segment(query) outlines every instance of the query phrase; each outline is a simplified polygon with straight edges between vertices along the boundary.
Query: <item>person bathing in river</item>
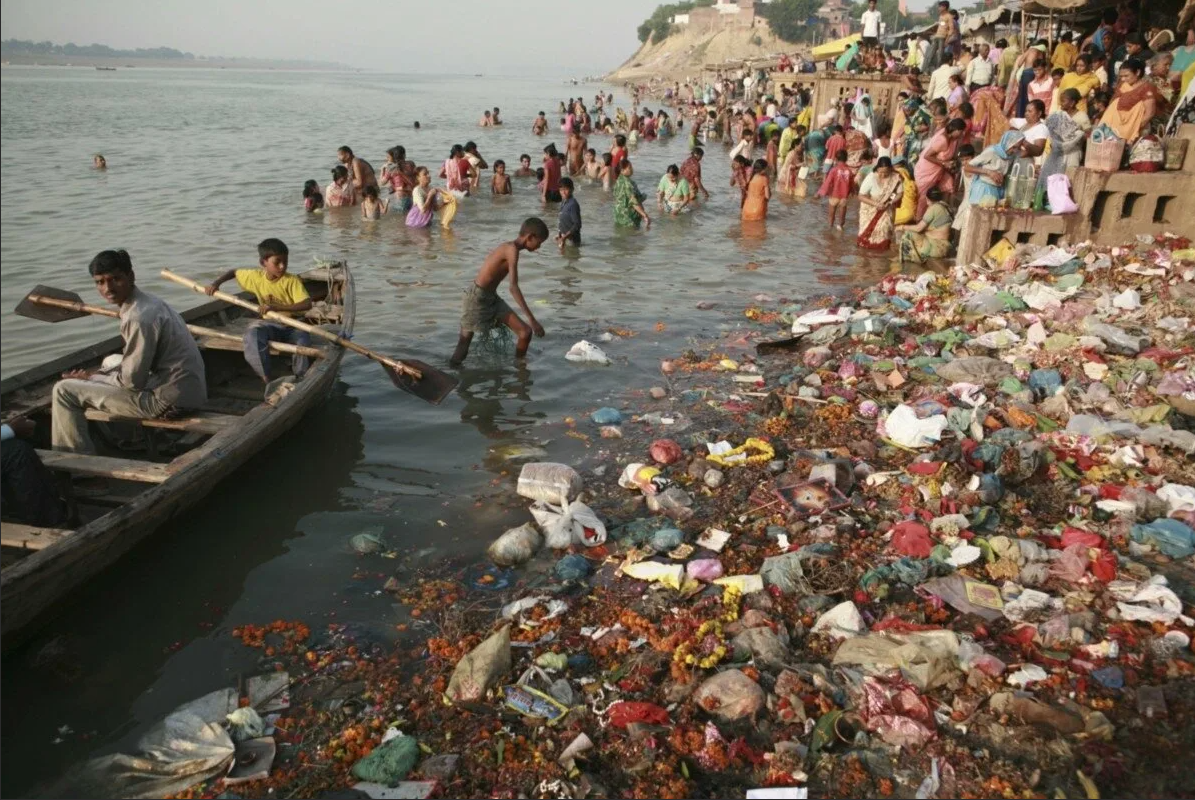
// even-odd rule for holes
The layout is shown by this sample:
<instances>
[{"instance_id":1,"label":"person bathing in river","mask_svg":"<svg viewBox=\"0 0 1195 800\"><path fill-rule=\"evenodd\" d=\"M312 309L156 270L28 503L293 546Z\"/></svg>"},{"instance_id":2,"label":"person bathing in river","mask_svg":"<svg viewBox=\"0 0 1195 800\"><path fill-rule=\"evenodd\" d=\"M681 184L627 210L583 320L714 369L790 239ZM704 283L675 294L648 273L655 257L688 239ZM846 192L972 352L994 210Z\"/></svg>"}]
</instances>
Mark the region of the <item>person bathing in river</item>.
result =
<instances>
[{"instance_id":1,"label":"person bathing in river","mask_svg":"<svg viewBox=\"0 0 1195 800\"><path fill-rule=\"evenodd\" d=\"M498 107L494 107L492 112L492 116L491 121L492 126L500 126L503 124L500 118L500 110Z\"/></svg>"},{"instance_id":2,"label":"person bathing in river","mask_svg":"<svg viewBox=\"0 0 1195 800\"><path fill-rule=\"evenodd\" d=\"M519 161L519 168L514 172L513 176L519 178L526 178L535 177L535 171L531 166L531 156L527 154L521 154Z\"/></svg>"},{"instance_id":3,"label":"person bathing in river","mask_svg":"<svg viewBox=\"0 0 1195 800\"><path fill-rule=\"evenodd\" d=\"M330 207L353 206L357 201L357 195L349 179L349 174L347 168L341 164L331 170L333 180L328 186L324 196L325 204Z\"/></svg>"},{"instance_id":4,"label":"person bathing in river","mask_svg":"<svg viewBox=\"0 0 1195 800\"><path fill-rule=\"evenodd\" d=\"M98 153L93 156L93 168L99 170L105 170L107 167L106 159L103 155Z\"/></svg>"},{"instance_id":5,"label":"person bathing in river","mask_svg":"<svg viewBox=\"0 0 1195 800\"><path fill-rule=\"evenodd\" d=\"M600 178L602 164L597 158L596 150L592 148L586 149L583 165L583 172L588 179L595 180Z\"/></svg>"},{"instance_id":6,"label":"person bathing in river","mask_svg":"<svg viewBox=\"0 0 1195 800\"><path fill-rule=\"evenodd\" d=\"M502 244L490 252L472 284L465 292L458 344L449 362L457 367L465 361L475 332L484 332L499 324L511 330L517 337L516 358L521 359L525 357L532 335L543 337L545 332L532 313L518 284L518 264L521 251L534 252L548 239L549 229L541 218L532 217L525 220L516 239ZM498 287L510 276L510 293L526 315L528 322L524 321L497 293Z\"/></svg>"},{"instance_id":7,"label":"person bathing in river","mask_svg":"<svg viewBox=\"0 0 1195 800\"><path fill-rule=\"evenodd\" d=\"M489 168L488 164L479 152L475 142L469 140L464 147L465 159L469 165L469 179L471 192L476 191L479 185L481 171Z\"/></svg>"},{"instance_id":8,"label":"person bathing in river","mask_svg":"<svg viewBox=\"0 0 1195 800\"><path fill-rule=\"evenodd\" d=\"M206 291L209 296L214 294L222 284L235 278L241 289L253 293L262 316L271 310L295 318L312 307L312 301L301 279L287 273L289 253L287 246L279 239L267 238L258 245L259 269L228 270L207 287ZM282 324L264 319L252 323L244 335L244 355L249 365L266 386L271 382L269 342L283 342L306 347L310 344L310 334ZM301 378L311 362L306 356L295 354L292 360L292 369L296 378ZM375 203L378 195L374 187L372 193Z\"/></svg>"},{"instance_id":9,"label":"person bathing in river","mask_svg":"<svg viewBox=\"0 0 1195 800\"><path fill-rule=\"evenodd\" d=\"M405 147L397 146L387 151L387 159L381 170L381 182L391 187L391 193L397 197L399 211L404 214L409 211L411 204L411 193L415 184L415 164L406 159Z\"/></svg>"},{"instance_id":10,"label":"person bathing in river","mask_svg":"<svg viewBox=\"0 0 1195 800\"><path fill-rule=\"evenodd\" d=\"M488 110L484 111L482 119L478 122L480 127L492 127L493 125L492 112Z\"/></svg>"},{"instance_id":11,"label":"person bathing in river","mask_svg":"<svg viewBox=\"0 0 1195 800\"><path fill-rule=\"evenodd\" d=\"M566 177L561 180L560 192L563 198L558 217L558 233L556 240L560 250L563 254L566 243L570 243L577 247L581 246L581 233L582 223L580 206L574 195L575 185L571 178Z\"/></svg>"},{"instance_id":12,"label":"person bathing in river","mask_svg":"<svg viewBox=\"0 0 1195 800\"><path fill-rule=\"evenodd\" d=\"M512 195L511 179L506 173L506 166L503 160L499 159L494 162L494 172L491 183L491 193L495 195Z\"/></svg>"},{"instance_id":13,"label":"person bathing in river","mask_svg":"<svg viewBox=\"0 0 1195 800\"><path fill-rule=\"evenodd\" d=\"M582 170L585 153L588 143L586 137L581 133L580 124L575 121L566 142L567 162L567 171L569 175L578 175Z\"/></svg>"},{"instance_id":14,"label":"person bathing in river","mask_svg":"<svg viewBox=\"0 0 1195 800\"><path fill-rule=\"evenodd\" d=\"M361 203L362 218L366 220L378 220L389 211L389 200L379 200L377 188L370 186L363 189L363 197Z\"/></svg>"},{"instance_id":15,"label":"person bathing in river","mask_svg":"<svg viewBox=\"0 0 1195 800\"><path fill-rule=\"evenodd\" d=\"M373 168L368 162L354 155L352 150L347 145L338 148L338 161L349 170L352 185L355 191L359 196L365 187L370 186L377 188L378 184Z\"/></svg>"},{"instance_id":16,"label":"person bathing in river","mask_svg":"<svg viewBox=\"0 0 1195 800\"><path fill-rule=\"evenodd\" d=\"M324 199L317 181L313 180L309 180L305 182L303 189L303 195L305 211L314 213L322 211L324 206Z\"/></svg>"},{"instance_id":17,"label":"person bathing in river","mask_svg":"<svg viewBox=\"0 0 1195 800\"><path fill-rule=\"evenodd\" d=\"M546 135L548 128L548 123L546 117L545 112L541 111L535 119L532 128L532 134L539 136Z\"/></svg>"}]
</instances>

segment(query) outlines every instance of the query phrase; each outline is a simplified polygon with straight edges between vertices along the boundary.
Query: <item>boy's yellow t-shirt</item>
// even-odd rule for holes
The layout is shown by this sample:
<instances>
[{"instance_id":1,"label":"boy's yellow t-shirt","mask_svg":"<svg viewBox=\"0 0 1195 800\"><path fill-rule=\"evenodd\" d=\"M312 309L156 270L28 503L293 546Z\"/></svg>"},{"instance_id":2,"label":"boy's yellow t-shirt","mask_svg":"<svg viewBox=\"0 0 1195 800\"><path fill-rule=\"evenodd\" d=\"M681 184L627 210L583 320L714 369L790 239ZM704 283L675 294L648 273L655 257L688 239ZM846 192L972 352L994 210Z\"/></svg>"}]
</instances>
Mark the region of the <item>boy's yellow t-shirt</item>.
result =
<instances>
[{"instance_id":1,"label":"boy's yellow t-shirt","mask_svg":"<svg viewBox=\"0 0 1195 800\"><path fill-rule=\"evenodd\" d=\"M299 277L289 274L282 275L277 281L271 281L263 269L244 269L235 271L235 278L242 289L251 292L256 296L259 303L273 302L282 305L294 305L307 300L310 296ZM298 312L291 312L290 316L298 316Z\"/></svg>"}]
</instances>

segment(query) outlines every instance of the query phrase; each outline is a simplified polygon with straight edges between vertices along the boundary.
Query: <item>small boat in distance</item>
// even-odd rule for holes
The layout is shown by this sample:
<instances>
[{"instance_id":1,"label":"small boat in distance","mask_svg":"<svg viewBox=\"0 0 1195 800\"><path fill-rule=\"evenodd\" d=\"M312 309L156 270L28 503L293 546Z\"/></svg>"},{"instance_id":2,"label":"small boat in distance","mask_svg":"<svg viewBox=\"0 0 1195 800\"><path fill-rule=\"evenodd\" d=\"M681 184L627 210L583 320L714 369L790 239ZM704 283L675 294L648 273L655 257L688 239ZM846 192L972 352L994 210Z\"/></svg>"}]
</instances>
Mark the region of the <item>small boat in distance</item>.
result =
<instances>
[{"instance_id":1,"label":"small boat in distance","mask_svg":"<svg viewBox=\"0 0 1195 800\"><path fill-rule=\"evenodd\" d=\"M73 497L78 525L46 529L5 520L0 525L0 640L5 651L16 645L72 593L165 523L187 512L252 457L295 426L307 412L331 395L345 349L321 339L305 350L312 363L302 379L282 386L263 400L263 385L244 360L242 335L256 315L216 299L182 313L200 349L206 368L208 402L203 408L179 419L128 419L92 409L87 412L100 453L93 455L48 450L53 387L65 370L97 368L106 356L122 353L123 341L118 335L0 381L0 400L6 421L20 415L38 422L35 439L42 462L54 472L108 479L103 495ZM352 335L355 313L354 283L346 265L335 263L299 274L315 305L303 318L347 338ZM288 374L294 348L288 345L273 345L274 374Z\"/></svg>"},{"instance_id":2,"label":"small boat in distance","mask_svg":"<svg viewBox=\"0 0 1195 800\"><path fill-rule=\"evenodd\" d=\"M115 67L101 66L97 66L94 68L98 71L115 71L118 69Z\"/></svg>"}]
</instances>

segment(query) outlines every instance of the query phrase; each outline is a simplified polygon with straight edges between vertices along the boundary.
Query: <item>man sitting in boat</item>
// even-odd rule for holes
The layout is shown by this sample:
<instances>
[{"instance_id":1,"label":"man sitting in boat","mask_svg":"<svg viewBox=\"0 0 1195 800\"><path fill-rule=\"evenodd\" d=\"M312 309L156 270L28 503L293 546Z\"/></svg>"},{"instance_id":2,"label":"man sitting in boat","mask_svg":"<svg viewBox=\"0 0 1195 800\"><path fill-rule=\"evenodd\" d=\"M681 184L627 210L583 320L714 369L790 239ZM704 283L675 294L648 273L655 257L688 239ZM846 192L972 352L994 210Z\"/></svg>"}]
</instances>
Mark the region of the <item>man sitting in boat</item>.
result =
<instances>
[{"instance_id":1,"label":"man sitting in boat","mask_svg":"<svg viewBox=\"0 0 1195 800\"><path fill-rule=\"evenodd\" d=\"M67 506L60 494L53 475L40 459L33 444L28 441L34 434L34 422L25 418L18 418L0 426L0 453L2 460L0 467L0 497L5 517L19 522L42 527L51 527L64 523L68 516Z\"/></svg>"},{"instance_id":2,"label":"man sitting in boat","mask_svg":"<svg viewBox=\"0 0 1195 800\"><path fill-rule=\"evenodd\" d=\"M234 278L242 289L255 295L262 316L271 311L297 317L312 307L313 303L301 279L296 276L287 274L289 251L285 243L276 238L267 238L258 245L259 269L229 270L216 279L206 290L209 295L214 294L223 283ZM285 342L301 346L310 345L310 337L308 333L277 322L261 320L252 323L244 336L244 355L251 368L262 380L270 395L270 342ZM306 356L295 354L291 365L296 377L301 377L311 363Z\"/></svg>"},{"instance_id":3,"label":"man sitting in boat","mask_svg":"<svg viewBox=\"0 0 1195 800\"><path fill-rule=\"evenodd\" d=\"M102 298L117 306L124 345L122 356L106 359L101 370L75 370L65 373L53 390L52 438L54 450L95 453L85 414L90 407L119 417L154 418L174 416L203 406L207 400L205 366L198 347L181 316L161 299L137 289L130 255L124 250L104 250L90 262L89 271Z\"/></svg>"}]
</instances>

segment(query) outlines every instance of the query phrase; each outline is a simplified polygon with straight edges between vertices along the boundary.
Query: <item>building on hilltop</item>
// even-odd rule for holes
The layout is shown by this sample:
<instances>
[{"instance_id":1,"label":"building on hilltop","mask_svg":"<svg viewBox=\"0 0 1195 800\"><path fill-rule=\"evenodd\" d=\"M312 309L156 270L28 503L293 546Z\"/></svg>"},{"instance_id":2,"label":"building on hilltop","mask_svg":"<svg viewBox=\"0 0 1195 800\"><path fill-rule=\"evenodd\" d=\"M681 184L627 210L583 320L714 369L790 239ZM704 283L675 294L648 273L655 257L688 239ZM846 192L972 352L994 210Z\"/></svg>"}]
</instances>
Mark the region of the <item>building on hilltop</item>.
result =
<instances>
[{"instance_id":1,"label":"building on hilltop","mask_svg":"<svg viewBox=\"0 0 1195 800\"><path fill-rule=\"evenodd\" d=\"M699 33L712 33L724 30L739 28L750 28L757 25L760 17L757 12L757 5L768 3L772 0L718 0L714 5L694 8L687 13L674 15L670 20L673 25L682 26Z\"/></svg>"},{"instance_id":2,"label":"building on hilltop","mask_svg":"<svg viewBox=\"0 0 1195 800\"><path fill-rule=\"evenodd\" d=\"M844 37L850 34L852 21L849 4L844 0L827 0L817 12L818 23L822 36L828 40Z\"/></svg>"}]
</instances>

